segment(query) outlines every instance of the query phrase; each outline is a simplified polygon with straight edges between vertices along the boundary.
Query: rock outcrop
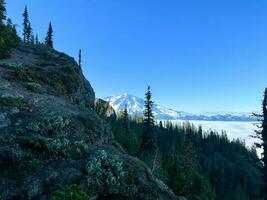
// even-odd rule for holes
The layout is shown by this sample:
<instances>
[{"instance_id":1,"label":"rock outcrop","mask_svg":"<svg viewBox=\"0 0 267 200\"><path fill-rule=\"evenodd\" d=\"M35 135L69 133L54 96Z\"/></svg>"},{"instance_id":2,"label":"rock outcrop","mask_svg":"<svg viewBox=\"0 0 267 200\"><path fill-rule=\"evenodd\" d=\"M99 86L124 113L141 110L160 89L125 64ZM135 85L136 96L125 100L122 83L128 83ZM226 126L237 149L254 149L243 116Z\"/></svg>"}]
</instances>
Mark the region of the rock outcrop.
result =
<instances>
[{"instance_id":1,"label":"rock outcrop","mask_svg":"<svg viewBox=\"0 0 267 200\"><path fill-rule=\"evenodd\" d=\"M112 106L110 106L109 102L106 101L98 98L96 98L95 101L95 109L99 116L100 116L109 120L116 120L117 116L116 117L116 113Z\"/></svg>"},{"instance_id":2,"label":"rock outcrop","mask_svg":"<svg viewBox=\"0 0 267 200\"><path fill-rule=\"evenodd\" d=\"M118 147L108 124L96 112L94 107L95 101L95 94L90 84L84 77L81 70L74 59L64 54L42 46L21 46L13 50L11 58L0 61L0 199L6 200L11 199L39 199L46 200L51 199L53 194L57 191L64 191L68 185L76 185L78 189L87 193L91 199L177 199L170 189L162 182L154 177L143 162L126 154ZM108 112L102 113L113 117L113 111L109 108Z\"/></svg>"}]
</instances>

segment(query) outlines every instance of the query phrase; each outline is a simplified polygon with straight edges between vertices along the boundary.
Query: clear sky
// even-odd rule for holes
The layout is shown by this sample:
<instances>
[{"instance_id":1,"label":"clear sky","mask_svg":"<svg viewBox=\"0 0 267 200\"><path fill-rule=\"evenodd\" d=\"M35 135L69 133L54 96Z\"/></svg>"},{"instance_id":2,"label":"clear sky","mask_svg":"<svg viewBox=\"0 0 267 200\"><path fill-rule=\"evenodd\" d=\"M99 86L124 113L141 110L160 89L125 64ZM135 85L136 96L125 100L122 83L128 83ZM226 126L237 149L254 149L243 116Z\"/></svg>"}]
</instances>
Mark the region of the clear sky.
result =
<instances>
[{"instance_id":1,"label":"clear sky","mask_svg":"<svg viewBox=\"0 0 267 200\"><path fill-rule=\"evenodd\" d=\"M251 111L260 108L263 91L267 84L267 0L261 0L7 0L8 15L17 25L21 34L22 13L25 5L27 4L34 32L39 34L40 39L44 38L50 19L52 22L55 36L54 43L57 50L65 52L76 58L80 47L83 52L83 70L87 78L91 83L98 97L103 97L126 92L142 97L146 89L147 85L151 85L154 99L157 103L174 109L194 112L205 111Z\"/></svg>"}]
</instances>

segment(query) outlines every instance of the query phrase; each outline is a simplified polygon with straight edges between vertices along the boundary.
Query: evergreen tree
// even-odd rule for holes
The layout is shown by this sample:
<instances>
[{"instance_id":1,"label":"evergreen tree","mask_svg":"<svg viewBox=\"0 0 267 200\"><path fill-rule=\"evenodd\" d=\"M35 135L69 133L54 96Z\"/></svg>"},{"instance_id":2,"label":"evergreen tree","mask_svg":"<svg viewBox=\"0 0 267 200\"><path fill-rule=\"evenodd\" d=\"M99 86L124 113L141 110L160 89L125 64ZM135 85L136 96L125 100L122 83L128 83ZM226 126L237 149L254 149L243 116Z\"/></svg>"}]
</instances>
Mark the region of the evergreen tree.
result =
<instances>
[{"instance_id":1,"label":"evergreen tree","mask_svg":"<svg viewBox=\"0 0 267 200\"><path fill-rule=\"evenodd\" d=\"M257 127L261 129L260 131L256 130L255 133L257 134L253 137L259 138L261 142L260 143L256 143L256 146L263 149L262 157L261 159L263 163L263 167L262 171L263 181L264 182L262 190L262 196L264 200L267 200L267 88L265 88L264 97L262 103L262 113L261 115L255 114L254 115L258 117L259 117L259 121L261 121L261 125Z\"/></svg>"},{"instance_id":2,"label":"evergreen tree","mask_svg":"<svg viewBox=\"0 0 267 200\"><path fill-rule=\"evenodd\" d=\"M163 122L161 121L160 120L159 125L160 129L163 129Z\"/></svg>"},{"instance_id":3,"label":"evergreen tree","mask_svg":"<svg viewBox=\"0 0 267 200\"><path fill-rule=\"evenodd\" d=\"M33 44L34 42L34 38L32 29L30 21L28 24L27 31L27 38L26 39L28 43Z\"/></svg>"},{"instance_id":4,"label":"evergreen tree","mask_svg":"<svg viewBox=\"0 0 267 200\"><path fill-rule=\"evenodd\" d=\"M39 40L38 34L36 34L35 39L35 44L39 44L40 43Z\"/></svg>"},{"instance_id":5,"label":"evergreen tree","mask_svg":"<svg viewBox=\"0 0 267 200\"><path fill-rule=\"evenodd\" d=\"M24 43L29 42L29 37L30 39L29 32L29 17L27 7L26 5L24 10L23 17L23 41Z\"/></svg>"},{"instance_id":6,"label":"evergreen tree","mask_svg":"<svg viewBox=\"0 0 267 200\"><path fill-rule=\"evenodd\" d=\"M30 44L33 44L31 45L35 44L35 39L33 34L31 34L30 40Z\"/></svg>"},{"instance_id":7,"label":"evergreen tree","mask_svg":"<svg viewBox=\"0 0 267 200\"><path fill-rule=\"evenodd\" d=\"M155 122L154 120L154 116L152 111L153 107L152 95L151 90L149 85L146 93L145 96L145 101L144 120L144 130L142 136L142 142L143 158L144 160L150 168L152 168L156 154L156 145L155 136L153 131Z\"/></svg>"},{"instance_id":8,"label":"evergreen tree","mask_svg":"<svg viewBox=\"0 0 267 200\"><path fill-rule=\"evenodd\" d=\"M81 61L82 63L81 56L81 49L79 50L78 63L78 64L81 69Z\"/></svg>"},{"instance_id":9,"label":"evergreen tree","mask_svg":"<svg viewBox=\"0 0 267 200\"><path fill-rule=\"evenodd\" d=\"M0 0L0 25L3 24L4 24L4 20L6 19L6 13L5 0Z\"/></svg>"},{"instance_id":10,"label":"evergreen tree","mask_svg":"<svg viewBox=\"0 0 267 200\"><path fill-rule=\"evenodd\" d=\"M11 19L9 17L6 22L6 25L10 28L12 29L13 28L13 24Z\"/></svg>"},{"instance_id":11,"label":"evergreen tree","mask_svg":"<svg viewBox=\"0 0 267 200\"><path fill-rule=\"evenodd\" d=\"M145 103L144 118L145 116L144 121L146 132L150 132L151 133L154 126L155 121L154 120L154 116L152 111L153 107L152 95L150 86L149 85L146 93L145 96Z\"/></svg>"},{"instance_id":12,"label":"evergreen tree","mask_svg":"<svg viewBox=\"0 0 267 200\"><path fill-rule=\"evenodd\" d=\"M17 33L15 27L12 22L11 19L8 19L5 26L5 24L0 24L0 59L9 57L11 54L11 48L12 48L16 47L19 43L20 42L20 38L17 35Z\"/></svg>"},{"instance_id":13,"label":"evergreen tree","mask_svg":"<svg viewBox=\"0 0 267 200\"><path fill-rule=\"evenodd\" d=\"M123 116L122 117L123 123L122 121L123 125L123 129L125 132L125 134L129 133L129 118L127 106L126 105L123 111Z\"/></svg>"},{"instance_id":14,"label":"evergreen tree","mask_svg":"<svg viewBox=\"0 0 267 200\"><path fill-rule=\"evenodd\" d=\"M153 165L151 170L154 175L161 180L166 181L166 177L165 176L167 172L166 171L163 167L163 161L161 153L159 149L158 150L157 148L156 153Z\"/></svg>"},{"instance_id":15,"label":"evergreen tree","mask_svg":"<svg viewBox=\"0 0 267 200\"><path fill-rule=\"evenodd\" d=\"M53 30L51 22L49 24L48 32L47 30L47 35L45 39L45 45L50 48L53 48Z\"/></svg>"}]
</instances>

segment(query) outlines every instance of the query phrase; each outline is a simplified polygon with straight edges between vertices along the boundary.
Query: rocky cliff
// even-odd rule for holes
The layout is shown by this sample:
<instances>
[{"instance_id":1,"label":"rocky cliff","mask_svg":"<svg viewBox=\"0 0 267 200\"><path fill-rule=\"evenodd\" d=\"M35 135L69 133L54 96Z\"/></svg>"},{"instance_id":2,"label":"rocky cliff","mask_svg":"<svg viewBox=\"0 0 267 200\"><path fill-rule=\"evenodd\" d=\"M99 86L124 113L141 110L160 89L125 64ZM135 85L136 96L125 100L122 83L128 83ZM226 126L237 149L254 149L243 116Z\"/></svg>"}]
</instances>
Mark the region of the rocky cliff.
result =
<instances>
[{"instance_id":1,"label":"rocky cliff","mask_svg":"<svg viewBox=\"0 0 267 200\"><path fill-rule=\"evenodd\" d=\"M95 100L95 109L99 116L100 116L109 120L116 120L117 116L116 117L116 113L112 106L107 101L97 98Z\"/></svg>"},{"instance_id":2,"label":"rocky cliff","mask_svg":"<svg viewBox=\"0 0 267 200\"><path fill-rule=\"evenodd\" d=\"M64 192L69 185L75 185L79 191L83 191L91 199L177 199L166 185L154 177L144 163L137 159L129 156L117 145L109 126L96 112L94 107L95 101L94 92L90 84L84 77L81 70L74 59L63 53L41 46L20 46L12 51L11 59L0 60L0 199L50 199L58 191Z\"/></svg>"}]
</instances>

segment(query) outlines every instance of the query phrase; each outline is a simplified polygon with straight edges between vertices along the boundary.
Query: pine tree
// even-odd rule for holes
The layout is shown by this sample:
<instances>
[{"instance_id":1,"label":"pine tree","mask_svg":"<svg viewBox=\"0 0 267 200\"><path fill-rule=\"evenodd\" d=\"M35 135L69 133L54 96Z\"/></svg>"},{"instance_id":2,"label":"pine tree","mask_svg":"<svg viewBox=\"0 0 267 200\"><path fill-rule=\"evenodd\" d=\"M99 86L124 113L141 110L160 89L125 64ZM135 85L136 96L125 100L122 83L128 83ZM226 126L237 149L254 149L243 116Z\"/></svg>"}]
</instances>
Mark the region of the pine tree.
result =
<instances>
[{"instance_id":1,"label":"pine tree","mask_svg":"<svg viewBox=\"0 0 267 200\"><path fill-rule=\"evenodd\" d=\"M50 48L53 48L53 30L51 22L49 24L48 32L47 30L47 35L45 39L45 45Z\"/></svg>"},{"instance_id":2,"label":"pine tree","mask_svg":"<svg viewBox=\"0 0 267 200\"><path fill-rule=\"evenodd\" d=\"M10 28L12 29L13 28L13 24L11 18L8 18L6 22L6 25Z\"/></svg>"},{"instance_id":3,"label":"pine tree","mask_svg":"<svg viewBox=\"0 0 267 200\"><path fill-rule=\"evenodd\" d=\"M38 34L36 34L35 39L35 44L39 44L40 43L39 40Z\"/></svg>"},{"instance_id":4,"label":"pine tree","mask_svg":"<svg viewBox=\"0 0 267 200\"><path fill-rule=\"evenodd\" d=\"M122 120L123 129L126 135L127 134L129 133L129 117L128 112L127 105L126 105L123 111L123 115L122 118L123 122ZM127 138L127 135L126 136Z\"/></svg>"},{"instance_id":5,"label":"pine tree","mask_svg":"<svg viewBox=\"0 0 267 200\"><path fill-rule=\"evenodd\" d=\"M145 96L145 106L144 115L145 119L144 117L145 131L147 132L151 132L154 126L155 121L154 120L154 116L152 111L153 107L152 95L150 86L149 85L146 93Z\"/></svg>"},{"instance_id":6,"label":"pine tree","mask_svg":"<svg viewBox=\"0 0 267 200\"><path fill-rule=\"evenodd\" d=\"M12 23L11 19L8 19L5 25L4 20L6 20L6 13L5 2L4 0L0 0L0 59L4 58L8 58L11 54L12 52L12 48L16 47L19 44L20 40L16 33L16 29L15 31L14 26Z\"/></svg>"},{"instance_id":7,"label":"pine tree","mask_svg":"<svg viewBox=\"0 0 267 200\"><path fill-rule=\"evenodd\" d=\"M142 142L143 158L144 160L151 169L153 166L154 161L156 153L156 143L155 139L154 130L153 132L155 122L154 120L154 116L152 111L153 107L152 95L151 90L149 85L146 93L145 96L145 101L144 120L144 130L142 136Z\"/></svg>"},{"instance_id":8,"label":"pine tree","mask_svg":"<svg viewBox=\"0 0 267 200\"><path fill-rule=\"evenodd\" d=\"M35 38L33 34L31 34L30 39L30 44L33 44L31 45L35 44Z\"/></svg>"},{"instance_id":9,"label":"pine tree","mask_svg":"<svg viewBox=\"0 0 267 200\"><path fill-rule=\"evenodd\" d=\"M5 0L0 0L0 25L3 24L4 24L4 20L6 19L6 13Z\"/></svg>"},{"instance_id":10,"label":"pine tree","mask_svg":"<svg viewBox=\"0 0 267 200\"><path fill-rule=\"evenodd\" d=\"M30 21L28 24L27 31L27 38L26 39L28 43L33 44L34 40L33 32L32 29Z\"/></svg>"},{"instance_id":11,"label":"pine tree","mask_svg":"<svg viewBox=\"0 0 267 200\"><path fill-rule=\"evenodd\" d=\"M24 43L29 42L29 36L30 38L29 33L29 17L27 7L26 5L24 10L23 17L23 41Z\"/></svg>"},{"instance_id":12,"label":"pine tree","mask_svg":"<svg viewBox=\"0 0 267 200\"><path fill-rule=\"evenodd\" d=\"M163 122L161 120L159 123L160 130L161 129L165 128L163 126Z\"/></svg>"},{"instance_id":13,"label":"pine tree","mask_svg":"<svg viewBox=\"0 0 267 200\"><path fill-rule=\"evenodd\" d=\"M81 56L81 49L79 50L78 63L78 64L81 69L81 61L82 63Z\"/></svg>"},{"instance_id":14,"label":"pine tree","mask_svg":"<svg viewBox=\"0 0 267 200\"><path fill-rule=\"evenodd\" d=\"M261 115L255 114L254 115L258 117L259 117L259 121L261 121L261 122L260 126L256 126L261 129L260 131L256 130L255 132L256 134L254 137L258 139L260 139L261 143L256 143L256 146L263 149L262 157L261 159L263 163L263 167L262 171L263 181L264 182L262 190L262 196L264 200L267 200L267 89L266 87L264 94L264 96L262 104L262 113Z\"/></svg>"},{"instance_id":15,"label":"pine tree","mask_svg":"<svg viewBox=\"0 0 267 200\"><path fill-rule=\"evenodd\" d=\"M13 24L12 29L15 35L17 35L17 31L16 26L17 25Z\"/></svg>"}]
</instances>

